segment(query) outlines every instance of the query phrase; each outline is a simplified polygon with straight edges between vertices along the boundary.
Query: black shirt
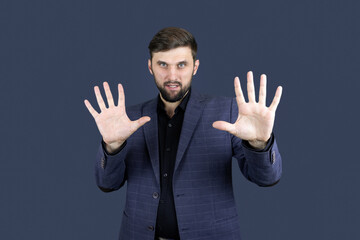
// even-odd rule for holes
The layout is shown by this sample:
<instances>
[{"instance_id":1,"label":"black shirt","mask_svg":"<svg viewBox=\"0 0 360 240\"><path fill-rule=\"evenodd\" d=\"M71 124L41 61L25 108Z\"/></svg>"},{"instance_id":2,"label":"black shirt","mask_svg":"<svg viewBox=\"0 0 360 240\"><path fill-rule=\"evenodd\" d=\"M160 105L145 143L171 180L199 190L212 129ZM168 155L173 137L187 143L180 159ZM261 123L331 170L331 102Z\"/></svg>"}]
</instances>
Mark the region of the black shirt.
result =
<instances>
[{"instance_id":1,"label":"black shirt","mask_svg":"<svg viewBox=\"0 0 360 240\"><path fill-rule=\"evenodd\" d=\"M156 224L156 236L165 237L163 238L179 239L179 236L173 192L173 175L177 151L186 107L191 91L189 91L180 104L175 110L175 114L170 118L166 113L164 104L159 96L157 109L158 121L159 152L160 164L160 179L161 191Z\"/></svg>"}]
</instances>

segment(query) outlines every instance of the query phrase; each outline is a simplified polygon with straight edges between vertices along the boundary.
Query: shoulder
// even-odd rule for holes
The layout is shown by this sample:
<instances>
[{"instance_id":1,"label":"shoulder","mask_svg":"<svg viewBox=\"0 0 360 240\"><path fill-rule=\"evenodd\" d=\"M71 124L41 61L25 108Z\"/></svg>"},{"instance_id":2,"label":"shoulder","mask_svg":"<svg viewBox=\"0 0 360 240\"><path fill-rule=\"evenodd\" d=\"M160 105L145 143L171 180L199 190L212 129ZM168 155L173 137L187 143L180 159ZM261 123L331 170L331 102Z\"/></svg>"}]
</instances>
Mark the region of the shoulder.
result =
<instances>
[{"instance_id":1,"label":"shoulder","mask_svg":"<svg viewBox=\"0 0 360 240\"><path fill-rule=\"evenodd\" d=\"M208 108L231 108L232 103L234 102L234 98L233 97L221 96L215 96L206 94L202 94L195 92L193 92L194 96L191 97L194 97L197 101L202 102L203 102L205 107Z\"/></svg>"},{"instance_id":2,"label":"shoulder","mask_svg":"<svg viewBox=\"0 0 360 240\"><path fill-rule=\"evenodd\" d=\"M147 111L156 111L157 101L157 97L154 98L145 102L140 103L135 105L132 105L126 108L127 115L128 115L130 119L133 118L137 118L141 117L144 113L144 109L147 109Z\"/></svg>"},{"instance_id":3,"label":"shoulder","mask_svg":"<svg viewBox=\"0 0 360 240\"><path fill-rule=\"evenodd\" d=\"M193 111L201 111L201 116L202 114L203 119L208 119L212 121L217 120L223 120L230 121L230 120L234 114L233 107L234 109L234 98L223 96L216 96L205 94L200 94L194 91L191 96L192 99L190 99L187 107L187 111L192 114L196 113Z\"/></svg>"},{"instance_id":4,"label":"shoulder","mask_svg":"<svg viewBox=\"0 0 360 240\"><path fill-rule=\"evenodd\" d=\"M157 102L157 98L156 98L140 103L126 107L127 111L141 111L145 106L150 105L155 102L156 104Z\"/></svg>"}]
</instances>

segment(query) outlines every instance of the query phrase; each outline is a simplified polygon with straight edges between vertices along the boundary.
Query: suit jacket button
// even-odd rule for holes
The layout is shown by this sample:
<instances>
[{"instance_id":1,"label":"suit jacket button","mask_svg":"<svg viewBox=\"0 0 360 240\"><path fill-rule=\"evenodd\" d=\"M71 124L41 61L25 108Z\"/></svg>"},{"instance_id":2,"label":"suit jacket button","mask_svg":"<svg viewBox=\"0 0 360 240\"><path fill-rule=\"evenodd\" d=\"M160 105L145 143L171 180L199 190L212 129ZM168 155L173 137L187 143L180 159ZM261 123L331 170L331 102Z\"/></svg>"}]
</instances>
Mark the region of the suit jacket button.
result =
<instances>
[{"instance_id":1,"label":"suit jacket button","mask_svg":"<svg viewBox=\"0 0 360 240\"><path fill-rule=\"evenodd\" d=\"M154 226L150 225L149 227L148 225L148 230L150 231L154 231Z\"/></svg>"},{"instance_id":2,"label":"suit jacket button","mask_svg":"<svg viewBox=\"0 0 360 240\"><path fill-rule=\"evenodd\" d=\"M105 159L103 156L101 159L101 168L104 169L105 167Z\"/></svg>"},{"instance_id":3,"label":"suit jacket button","mask_svg":"<svg viewBox=\"0 0 360 240\"><path fill-rule=\"evenodd\" d=\"M275 151L272 151L271 156L271 161L270 159L272 165L273 164L274 164L276 160L276 155Z\"/></svg>"},{"instance_id":4,"label":"suit jacket button","mask_svg":"<svg viewBox=\"0 0 360 240\"><path fill-rule=\"evenodd\" d=\"M154 199L157 199L159 196L160 195L156 192L154 192L152 196L153 196Z\"/></svg>"}]
</instances>

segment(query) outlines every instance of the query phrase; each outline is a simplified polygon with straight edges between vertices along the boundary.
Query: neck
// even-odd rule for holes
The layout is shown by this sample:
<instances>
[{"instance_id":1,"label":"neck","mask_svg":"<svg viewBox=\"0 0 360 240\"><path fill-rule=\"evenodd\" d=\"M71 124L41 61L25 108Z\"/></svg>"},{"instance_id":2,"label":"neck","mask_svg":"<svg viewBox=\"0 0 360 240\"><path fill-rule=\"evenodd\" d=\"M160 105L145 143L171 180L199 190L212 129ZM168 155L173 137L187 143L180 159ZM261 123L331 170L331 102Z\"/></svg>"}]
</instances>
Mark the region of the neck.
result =
<instances>
[{"instance_id":1,"label":"neck","mask_svg":"<svg viewBox=\"0 0 360 240\"><path fill-rule=\"evenodd\" d=\"M188 93L188 91L179 101L173 102L169 102L164 99L160 93L160 97L163 102L165 107L165 111L167 115L171 118L172 118L175 113L175 109L179 106L181 102L185 97Z\"/></svg>"}]
</instances>

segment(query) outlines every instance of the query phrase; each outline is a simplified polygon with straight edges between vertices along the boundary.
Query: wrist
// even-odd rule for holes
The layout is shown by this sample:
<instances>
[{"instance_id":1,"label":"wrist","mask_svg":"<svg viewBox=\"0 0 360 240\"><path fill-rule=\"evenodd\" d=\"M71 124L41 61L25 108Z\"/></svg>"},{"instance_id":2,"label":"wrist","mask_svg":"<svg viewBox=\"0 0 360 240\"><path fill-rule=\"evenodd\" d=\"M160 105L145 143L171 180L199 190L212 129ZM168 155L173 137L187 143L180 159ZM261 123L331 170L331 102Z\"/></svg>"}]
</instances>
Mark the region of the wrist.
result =
<instances>
[{"instance_id":1,"label":"wrist","mask_svg":"<svg viewBox=\"0 0 360 240\"><path fill-rule=\"evenodd\" d=\"M265 149L266 145L267 147L268 139L267 141L255 140L250 140L247 142L251 145L250 146L257 150L261 150Z\"/></svg>"},{"instance_id":2,"label":"wrist","mask_svg":"<svg viewBox=\"0 0 360 240\"><path fill-rule=\"evenodd\" d=\"M122 140L122 142L118 142L106 143L104 140L105 146L105 148L107 153L112 154L118 151L119 151L119 150L124 143Z\"/></svg>"}]
</instances>

